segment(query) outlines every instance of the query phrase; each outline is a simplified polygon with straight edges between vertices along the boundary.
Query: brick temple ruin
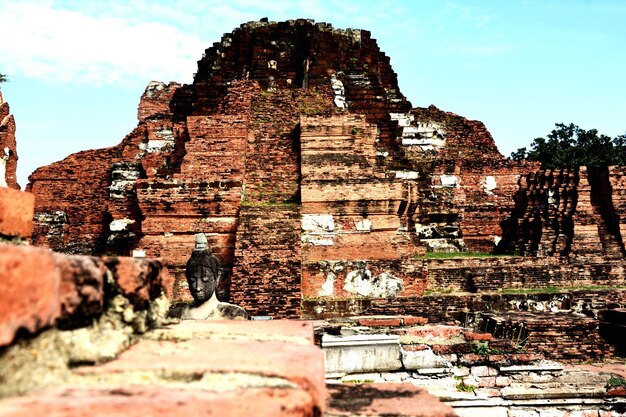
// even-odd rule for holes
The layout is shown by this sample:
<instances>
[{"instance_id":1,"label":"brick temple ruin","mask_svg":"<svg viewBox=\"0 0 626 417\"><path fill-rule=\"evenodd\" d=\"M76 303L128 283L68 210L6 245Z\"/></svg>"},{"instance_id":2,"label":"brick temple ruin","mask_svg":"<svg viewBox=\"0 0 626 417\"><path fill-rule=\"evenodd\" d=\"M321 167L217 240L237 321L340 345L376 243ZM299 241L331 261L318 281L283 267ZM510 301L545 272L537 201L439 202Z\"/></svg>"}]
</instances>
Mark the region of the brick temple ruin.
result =
<instances>
[{"instance_id":1,"label":"brick temple ruin","mask_svg":"<svg viewBox=\"0 0 626 417\"><path fill-rule=\"evenodd\" d=\"M147 319L160 290L173 305L191 300L183 272L196 233L205 233L224 270L218 298L241 306L258 318L316 319L316 343L327 346L326 379L341 382L350 373L393 382L459 378L510 411L544 395L511 385L521 377L568 385L581 375L543 361L574 363L618 357L626 349L626 248L626 168L542 170L537 162L513 161L502 156L484 124L431 106L415 109L401 92L389 60L367 30L342 30L308 20L245 23L204 52L192 84L150 82L138 104L138 126L115 147L80 152L33 172L26 188L34 204L29 227L1 234L29 238L32 245L51 249L56 253L41 266L53 265L61 290L46 320L16 321L5 334L7 344L22 327L36 332L49 326L74 328L86 325L84 317L99 318L107 309L107 299L123 295L137 311L148 311L134 328L158 327L163 319ZM391 356L391 364L330 372L328 366L333 347L361 346L365 336ZM0 96L0 141L6 185L15 189L15 124ZM282 378L296 383L307 395L308 414L290 408L281 415L315 415L324 408L323 381L294 373L277 362ZM134 356L150 355L149 341L143 341L122 359L100 368L71 372L71 380L92 384L98 373L130 375ZM621 390L595 387L609 382L607 377L587 377L595 415L619 415ZM270 332L280 332L286 353L296 344L312 345L301 328L258 323ZM202 340L218 335L243 356L268 347L254 346L238 351L237 337L210 327L195 330ZM345 402L364 393L333 387L329 415L341 415ZM555 391L546 398L573 398L558 406L585 410L573 392L588 386L576 385L572 392ZM371 387L383 400L389 388L415 399L422 395L414 389ZM456 409L482 410L480 403L448 398ZM113 294L105 282L84 278L105 271L115 283ZM154 340L185 341L185 336L170 329ZM251 361L232 372L266 372ZM433 415L451 415L451 409L432 403ZM194 349L215 349L209 341L191 341ZM136 372L154 372L147 362L140 361ZM354 341L332 339L333 335L349 333ZM433 252L475 256L432 257ZM264 392L249 398L263 402L268 394ZM477 354L478 341L492 343ZM241 332L255 332L249 324L241 324ZM2 209L7 214L12 208L4 199ZM306 351L314 362L318 353ZM217 366L212 372L231 372Z\"/></svg>"}]
</instances>

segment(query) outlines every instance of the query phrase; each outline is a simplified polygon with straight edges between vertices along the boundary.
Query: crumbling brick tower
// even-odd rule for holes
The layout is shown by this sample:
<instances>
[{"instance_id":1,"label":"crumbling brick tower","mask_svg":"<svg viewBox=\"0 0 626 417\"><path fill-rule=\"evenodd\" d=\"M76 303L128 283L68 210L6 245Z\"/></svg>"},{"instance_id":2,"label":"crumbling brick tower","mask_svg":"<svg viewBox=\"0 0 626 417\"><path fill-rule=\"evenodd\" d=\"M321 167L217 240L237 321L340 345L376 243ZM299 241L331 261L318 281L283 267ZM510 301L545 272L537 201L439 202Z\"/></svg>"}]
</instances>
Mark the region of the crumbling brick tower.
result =
<instances>
[{"instance_id":1,"label":"crumbling brick tower","mask_svg":"<svg viewBox=\"0 0 626 417\"><path fill-rule=\"evenodd\" d=\"M78 153L32 173L28 187L36 196L34 243L64 252L128 254L165 257L177 278L174 299L188 298L182 271L197 232L205 232L225 271L219 297L244 305L253 315L298 316L301 297L335 298L413 296L423 293L426 283L425 272L413 255L429 250L492 249L500 233L499 222L514 207L511 197L520 174L528 172L529 166L512 164L499 153L485 125L434 108L414 109L401 93L389 59L365 30L340 30L307 20L281 22L253 22L240 26L204 52L192 85L150 83L139 103L137 128L115 147Z\"/></svg>"}]
</instances>

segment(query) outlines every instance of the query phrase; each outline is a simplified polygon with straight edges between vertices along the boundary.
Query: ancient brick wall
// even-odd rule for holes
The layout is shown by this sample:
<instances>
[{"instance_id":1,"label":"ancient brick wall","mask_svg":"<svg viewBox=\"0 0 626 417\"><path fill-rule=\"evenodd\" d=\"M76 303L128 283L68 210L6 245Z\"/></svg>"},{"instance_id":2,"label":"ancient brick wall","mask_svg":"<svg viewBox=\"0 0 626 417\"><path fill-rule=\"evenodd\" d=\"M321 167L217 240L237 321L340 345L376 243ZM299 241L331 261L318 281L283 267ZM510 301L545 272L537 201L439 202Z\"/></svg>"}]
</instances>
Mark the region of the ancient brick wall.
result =
<instances>
[{"instance_id":1,"label":"ancient brick wall","mask_svg":"<svg viewBox=\"0 0 626 417\"><path fill-rule=\"evenodd\" d=\"M33 194L5 187L0 187L0 243L16 243L14 244L24 243L31 237L33 230L34 198Z\"/></svg>"},{"instance_id":2,"label":"ancient brick wall","mask_svg":"<svg viewBox=\"0 0 626 417\"><path fill-rule=\"evenodd\" d=\"M519 188L519 183L522 177L528 172L538 168L537 164L523 163L508 162L474 169L461 170L459 176L459 186L462 191L463 199L457 199L456 203L462 208L462 214L460 222L460 229L466 248L471 251L493 253L502 239L503 233L501 222L509 217L515 206L515 201L514 197Z\"/></svg>"},{"instance_id":3,"label":"ancient brick wall","mask_svg":"<svg viewBox=\"0 0 626 417\"><path fill-rule=\"evenodd\" d=\"M504 224L504 238L503 247L513 248L520 254L543 257L548 256L566 256L571 263L583 265L610 263L614 260L623 263L624 255L624 245L622 237L620 216L622 187L617 176L613 175L614 169L599 168L590 170L582 166L578 169L550 170L541 170L529 173L521 179L514 210Z\"/></svg>"},{"instance_id":4,"label":"ancient brick wall","mask_svg":"<svg viewBox=\"0 0 626 417\"><path fill-rule=\"evenodd\" d=\"M490 133L482 122L468 119L450 112L443 111L432 105L427 108L415 108L410 111L417 122L429 125L435 128L440 127L439 132L444 136L445 145L437 150L437 165L445 170L458 164L466 167L479 166L487 164L495 166L505 159L498 150ZM419 138L426 136L422 134Z\"/></svg>"},{"instance_id":5,"label":"ancient brick wall","mask_svg":"<svg viewBox=\"0 0 626 417\"><path fill-rule=\"evenodd\" d=\"M204 52L192 85L150 83L140 100L137 127L115 148L78 154L34 172L29 187L36 195L34 243L63 251L165 257L176 277L174 299L190 299L182 272L196 232L205 232L224 269L220 298L227 299L236 258L260 271L255 255L235 254L252 234L239 232L241 207L266 207L288 204L299 204L301 244L295 256L302 262L301 285L305 298L413 297L422 293L428 285L479 291L528 285L547 286L586 283L617 283L624 278L622 171L538 171L536 163L515 163L502 157L484 124L433 107L412 109L400 90L388 59L367 31L334 29L328 24L299 20L283 22L253 22L239 27ZM528 260L512 262L524 273L497 263L459 263L456 268L433 267L414 257L428 251L453 252L468 250L486 252L496 250L530 256ZM278 259L294 244L288 239L275 247ZM281 288L290 306L295 292ZM240 286L238 298L253 297L241 292L256 290ZM265 248L271 258L274 248Z\"/></svg>"},{"instance_id":6,"label":"ancient brick wall","mask_svg":"<svg viewBox=\"0 0 626 417\"><path fill-rule=\"evenodd\" d=\"M243 206L241 210L236 242L235 261L231 286L231 298L232 302L245 308L249 315L271 316L278 318L296 318L300 316L301 289L300 232L300 211L298 205Z\"/></svg>"},{"instance_id":7,"label":"ancient brick wall","mask_svg":"<svg viewBox=\"0 0 626 417\"><path fill-rule=\"evenodd\" d=\"M243 182L246 142L248 137L247 120L241 117L224 115L218 117L190 116L187 123L190 140L185 143L186 154L181 163L180 172L173 175L171 179L157 178L137 181L137 188L139 206L144 217L142 228L143 237L137 245L149 256L161 256L169 260L177 277L176 294L184 290L186 283L181 272L193 246L193 234L200 232L206 233L210 244L223 269L223 284L227 289L231 275L238 215L243 193ZM227 293L221 296L228 299Z\"/></svg>"},{"instance_id":8,"label":"ancient brick wall","mask_svg":"<svg viewBox=\"0 0 626 417\"><path fill-rule=\"evenodd\" d=\"M626 238L626 167L613 166L608 168L611 188L612 204L617 218L619 222L619 228L622 239Z\"/></svg>"},{"instance_id":9,"label":"ancient brick wall","mask_svg":"<svg viewBox=\"0 0 626 417\"><path fill-rule=\"evenodd\" d=\"M247 144L245 163L246 167L245 182L246 201L252 204L263 203L300 202L300 132L299 123L301 114L322 115L332 113L334 108L329 85L325 88L305 90L280 90L267 92L257 95L251 105L252 117L250 121L251 136Z\"/></svg>"},{"instance_id":10,"label":"ancient brick wall","mask_svg":"<svg viewBox=\"0 0 626 417\"><path fill-rule=\"evenodd\" d=\"M403 153L410 166L410 170L404 174L414 178L419 190L413 219L418 237L429 251L470 251L493 252L502 235L500 222L509 215L514 205L513 195L517 189L519 177L539 167L535 163L516 163L506 159L499 153L491 135L482 122L467 119L453 113L441 111L434 106L426 108L417 108L406 114L394 113L391 117L398 122L399 134L397 140L402 146Z\"/></svg>"},{"instance_id":11,"label":"ancient brick wall","mask_svg":"<svg viewBox=\"0 0 626 417\"><path fill-rule=\"evenodd\" d=\"M468 324L473 322L475 314L482 312L504 313L510 311L531 311L535 312L552 311L582 315L589 317L598 318L601 311L626 305L626 290L566 290L550 294L531 294L522 292L506 294L491 293L479 294L434 294L417 297L404 297L381 299L358 299L328 300L304 299L302 306L302 315L306 318L320 318L365 315L413 315L427 318L430 323L455 323Z\"/></svg>"},{"instance_id":12,"label":"ancient brick wall","mask_svg":"<svg viewBox=\"0 0 626 417\"><path fill-rule=\"evenodd\" d=\"M538 258L520 257L499 257L493 258L430 259L424 261L428 274L428 289L434 291L442 290L463 291L478 293L509 289L588 286L599 285L623 285L625 280L624 267L622 262L581 263L573 262L557 257Z\"/></svg>"},{"instance_id":13,"label":"ancient brick wall","mask_svg":"<svg viewBox=\"0 0 626 417\"><path fill-rule=\"evenodd\" d=\"M17 182L16 172L18 157L16 146L16 128L14 116L10 112L9 104L4 99L0 90L0 186L19 189Z\"/></svg>"},{"instance_id":14,"label":"ancient brick wall","mask_svg":"<svg viewBox=\"0 0 626 417\"><path fill-rule=\"evenodd\" d=\"M102 253L111 217L107 214L109 187L111 180L111 162L117 151L114 147L105 149L85 151L74 154L64 160L36 170L30 175L27 190L35 194L35 215L33 239L33 245L49 247L58 252L90 254L95 253Z\"/></svg>"},{"instance_id":15,"label":"ancient brick wall","mask_svg":"<svg viewBox=\"0 0 626 417\"><path fill-rule=\"evenodd\" d=\"M422 292L425 284L420 269L415 267L411 260L418 249L408 230L408 218L405 214L410 185L403 180L388 179L384 171L377 166L375 144L378 129L361 116L342 115L329 118L301 118L302 178L301 182L303 247L302 291L304 297L346 297L414 295Z\"/></svg>"},{"instance_id":16,"label":"ancient brick wall","mask_svg":"<svg viewBox=\"0 0 626 417\"><path fill-rule=\"evenodd\" d=\"M600 321L594 318L585 317L569 314L550 312L535 313L525 312L508 312L504 314L495 314L491 313L483 314L481 318L483 322L481 326L482 330L494 333L507 334L510 329L523 327L525 336L523 340L523 347L525 351L541 354L548 358L560 360L577 362L593 360L601 360L615 355L616 351L615 346L605 342L600 334Z\"/></svg>"}]
</instances>

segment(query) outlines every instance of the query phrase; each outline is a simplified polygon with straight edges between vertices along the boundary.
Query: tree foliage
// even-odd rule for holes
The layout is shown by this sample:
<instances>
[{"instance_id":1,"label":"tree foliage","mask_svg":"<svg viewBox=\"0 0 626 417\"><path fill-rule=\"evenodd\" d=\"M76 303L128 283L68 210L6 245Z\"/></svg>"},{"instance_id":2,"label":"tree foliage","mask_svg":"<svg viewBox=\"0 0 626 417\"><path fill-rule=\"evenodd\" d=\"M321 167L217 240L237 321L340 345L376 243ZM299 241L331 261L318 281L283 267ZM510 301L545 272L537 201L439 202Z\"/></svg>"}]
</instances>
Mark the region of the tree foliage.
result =
<instances>
[{"instance_id":1,"label":"tree foliage","mask_svg":"<svg viewBox=\"0 0 626 417\"><path fill-rule=\"evenodd\" d=\"M0 74L0 84L8 81L8 79L6 75L1 73Z\"/></svg>"},{"instance_id":2,"label":"tree foliage","mask_svg":"<svg viewBox=\"0 0 626 417\"><path fill-rule=\"evenodd\" d=\"M531 144L531 149L521 148L511 154L511 159L518 160L528 160L541 162L543 168L565 168L582 166L593 167L599 167L611 165L626 165L626 134L618 136L612 139L605 135L601 134L595 129L585 130L574 124L566 125L559 122L546 138L536 138Z\"/></svg>"}]
</instances>

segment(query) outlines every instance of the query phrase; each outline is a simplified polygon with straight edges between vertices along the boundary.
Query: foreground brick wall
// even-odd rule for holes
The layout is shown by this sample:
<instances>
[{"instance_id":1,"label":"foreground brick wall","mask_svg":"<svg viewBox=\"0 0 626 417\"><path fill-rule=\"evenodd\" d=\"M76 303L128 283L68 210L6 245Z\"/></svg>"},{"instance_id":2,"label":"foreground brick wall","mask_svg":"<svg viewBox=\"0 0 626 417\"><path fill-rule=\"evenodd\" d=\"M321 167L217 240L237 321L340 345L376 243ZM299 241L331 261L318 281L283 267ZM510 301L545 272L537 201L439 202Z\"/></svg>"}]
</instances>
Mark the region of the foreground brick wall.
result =
<instances>
[{"instance_id":1,"label":"foreground brick wall","mask_svg":"<svg viewBox=\"0 0 626 417\"><path fill-rule=\"evenodd\" d=\"M107 303L106 277L109 273L124 296L131 300L137 308L146 308L148 303L172 285L162 263L158 260L123 258L97 258L85 256L71 256L53 253L47 249L0 245L0 291L3 295L3 302L0 306L0 347L11 343L20 330L35 333L46 328L56 325L66 328L74 328L88 325L102 314Z\"/></svg>"}]
</instances>

